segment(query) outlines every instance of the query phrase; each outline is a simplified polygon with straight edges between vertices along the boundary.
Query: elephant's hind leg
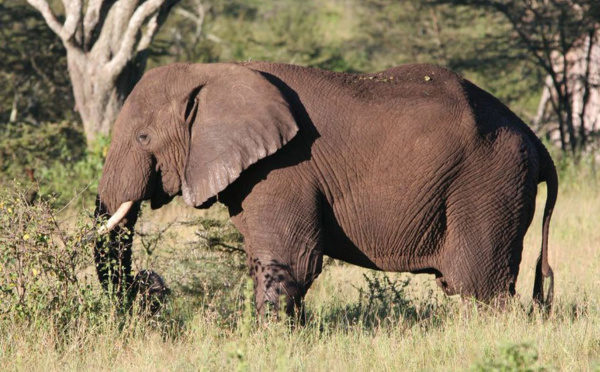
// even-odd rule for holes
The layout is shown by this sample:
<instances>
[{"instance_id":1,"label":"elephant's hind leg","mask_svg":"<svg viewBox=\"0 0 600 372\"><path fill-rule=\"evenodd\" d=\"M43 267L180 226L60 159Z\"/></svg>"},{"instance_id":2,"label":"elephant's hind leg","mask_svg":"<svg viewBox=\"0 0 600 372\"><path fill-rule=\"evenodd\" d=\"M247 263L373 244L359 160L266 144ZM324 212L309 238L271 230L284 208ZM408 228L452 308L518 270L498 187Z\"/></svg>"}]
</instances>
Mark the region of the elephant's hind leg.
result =
<instances>
[{"instance_id":1,"label":"elephant's hind leg","mask_svg":"<svg viewBox=\"0 0 600 372\"><path fill-rule=\"evenodd\" d=\"M437 281L447 293L461 294L464 298L473 298L478 301L491 304L498 301L505 303L506 299L516 295L515 287L522 255L523 245L523 239L531 218L532 210L523 207L519 213L513 213L514 209L509 205L500 213L480 212L480 214L472 213L472 219L462 218L460 228L453 228L448 237L444 255L443 265L440 270L443 277Z\"/></svg>"},{"instance_id":2,"label":"elephant's hind leg","mask_svg":"<svg viewBox=\"0 0 600 372\"><path fill-rule=\"evenodd\" d=\"M515 295L515 287L520 265L523 243L523 234L519 231L513 231L505 230L500 233L496 230L478 234L473 233L478 229L474 229L469 233L461 232L461 236L451 239L452 245L445 250L445 258L441 270L441 275L436 279L438 284L447 295L458 294L465 298L473 298L477 301L490 304L500 299L506 299Z\"/></svg>"},{"instance_id":3,"label":"elephant's hind leg","mask_svg":"<svg viewBox=\"0 0 600 372\"><path fill-rule=\"evenodd\" d=\"M499 132L493 150L488 146L484 147L476 165L472 166L452 191L448 209L448 231L445 242L441 271L449 286L464 297L472 297L481 302L492 303L499 299L505 299L514 296L517 277L523 249L523 239L533 217L537 187L537 165L530 160L529 153L531 149L528 142L510 132Z\"/></svg>"}]
</instances>

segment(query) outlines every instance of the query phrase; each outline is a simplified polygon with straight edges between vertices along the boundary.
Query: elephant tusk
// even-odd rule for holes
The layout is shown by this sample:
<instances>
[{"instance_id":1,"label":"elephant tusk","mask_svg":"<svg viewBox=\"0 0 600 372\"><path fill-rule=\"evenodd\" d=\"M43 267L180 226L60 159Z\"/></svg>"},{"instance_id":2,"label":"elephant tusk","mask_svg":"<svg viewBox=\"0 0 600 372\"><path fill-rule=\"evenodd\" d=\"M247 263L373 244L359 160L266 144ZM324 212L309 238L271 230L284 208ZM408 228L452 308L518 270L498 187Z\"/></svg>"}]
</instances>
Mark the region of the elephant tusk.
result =
<instances>
[{"instance_id":1,"label":"elephant tusk","mask_svg":"<svg viewBox=\"0 0 600 372\"><path fill-rule=\"evenodd\" d=\"M112 215L105 225L101 226L98 230L98 234L104 234L110 232L127 214L131 208L134 202L132 201L127 201L120 205L116 212Z\"/></svg>"}]
</instances>

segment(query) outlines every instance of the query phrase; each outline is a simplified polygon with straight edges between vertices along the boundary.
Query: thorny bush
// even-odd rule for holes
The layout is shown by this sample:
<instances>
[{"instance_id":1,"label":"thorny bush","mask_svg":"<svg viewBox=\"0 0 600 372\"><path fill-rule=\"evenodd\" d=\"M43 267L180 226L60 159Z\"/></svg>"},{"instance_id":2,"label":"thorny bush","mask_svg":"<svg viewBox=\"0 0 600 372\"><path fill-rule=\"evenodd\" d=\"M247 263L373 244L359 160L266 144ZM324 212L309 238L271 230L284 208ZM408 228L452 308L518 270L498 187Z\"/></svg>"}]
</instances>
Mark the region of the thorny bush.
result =
<instances>
[{"instance_id":1,"label":"thorny bush","mask_svg":"<svg viewBox=\"0 0 600 372\"><path fill-rule=\"evenodd\" d=\"M55 212L51 207L51 201L38 198L32 202L27 197L28 190L17 187L0 194L0 321L29 321L42 314L58 328L75 325L79 322L86 321L100 313L101 301L102 297L97 295L88 277L95 276L93 272L85 273L92 266L92 258L91 245L83 240L94 228L91 218L79 218L74 227L68 230L62 227L58 220Z\"/></svg>"}]
</instances>

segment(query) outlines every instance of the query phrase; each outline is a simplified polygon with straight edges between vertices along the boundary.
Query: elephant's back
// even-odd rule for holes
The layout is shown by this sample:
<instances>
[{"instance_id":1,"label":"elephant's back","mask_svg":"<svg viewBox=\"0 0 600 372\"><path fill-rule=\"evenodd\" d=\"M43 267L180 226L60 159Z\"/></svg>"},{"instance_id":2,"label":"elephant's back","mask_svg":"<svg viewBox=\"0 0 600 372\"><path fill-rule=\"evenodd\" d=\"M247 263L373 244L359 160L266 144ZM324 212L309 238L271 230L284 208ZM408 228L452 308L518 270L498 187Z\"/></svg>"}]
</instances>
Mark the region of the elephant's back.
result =
<instances>
[{"instance_id":1,"label":"elephant's back","mask_svg":"<svg viewBox=\"0 0 600 372\"><path fill-rule=\"evenodd\" d=\"M382 101L386 103L395 98L403 98L410 101L429 100L440 98L455 99L460 93L463 78L454 72L439 66L428 64L408 64L395 67L379 72L364 74L337 72L308 67L278 63L264 62L248 62L243 65L261 72L273 75L292 88L300 95L306 89L313 96L323 98L334 98L338 100L346 98L353 98L364 103Z\"/></svg>"},{"instance_id":2,"label":"elephant's back","mask_svg":"<svg viewBox=\"0 0 600 372\"><path fill-rule=\"evenodd\" d=\"M396 113L404 113L412 111L422 113L428 111L436 113L436 109L454 110L458 108L467 109L468 105L463 87L465 80L458 74L442 67L429 64L408 64L395 67L379 72L368 74L341 74L330 77L339 88L358 103L370 105L374 107L381 105L391 106Z\"/></svg>"}]
</instances>

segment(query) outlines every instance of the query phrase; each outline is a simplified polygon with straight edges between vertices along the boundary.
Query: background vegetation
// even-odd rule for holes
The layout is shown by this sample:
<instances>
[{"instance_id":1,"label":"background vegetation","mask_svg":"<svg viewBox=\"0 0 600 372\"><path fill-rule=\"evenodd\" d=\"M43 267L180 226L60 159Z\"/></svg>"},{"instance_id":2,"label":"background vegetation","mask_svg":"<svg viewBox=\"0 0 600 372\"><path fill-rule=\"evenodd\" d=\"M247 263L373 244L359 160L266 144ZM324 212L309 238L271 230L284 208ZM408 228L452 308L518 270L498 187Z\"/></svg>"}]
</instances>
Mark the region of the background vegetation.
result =
<instances>
[{"instance_id":1,"label":"background vegetation","mask_svg":"<svg viewBox=\"0 0 600 372\"><path fill-rule=\"evenodd\" d=\"M220 206L203 213L187 209L178 200L157 212L143 209L134 243L135 270L151 268L162 274L174 293L159 315L140 314L138 309L123 311L99 288L92 264L91 247L85 238L95 229L91 216L97 184L109 142L106 136L88 142L75 106L63 43L47 26L40 14L23 0L0 0L0 299L0 365L2 370L376 370L473 370L477 371L600 370L600 285L596 273L600 272L600 194L594 153L554 147L548 128L537 126L538 134L548 141L560 170L561 189L551 231L550 260L556 274L556 307L549 320L530 310L535 261L540 247L541 218L538 214L527 236L517 291L521 295L503 312L477 308L440 294L431 277L376 273L329 260L307 297L308 325L291 331L286 324L257 324L253 318L251 296L244 269L243 241ZM403 63L430 62L453 68L500 98L529 123L533 121L548 71L532 57L506 14L489 7L489 3L522 4L509 1L475 1L299 0L181 0L170 12L146 53L148 68L176 61L211 62L238 60L268 60L352 72L372 72ZM60 1L49 1L62 21ZM541 187L537 211L546 195Z\"/></svg>"}]
</instances>

